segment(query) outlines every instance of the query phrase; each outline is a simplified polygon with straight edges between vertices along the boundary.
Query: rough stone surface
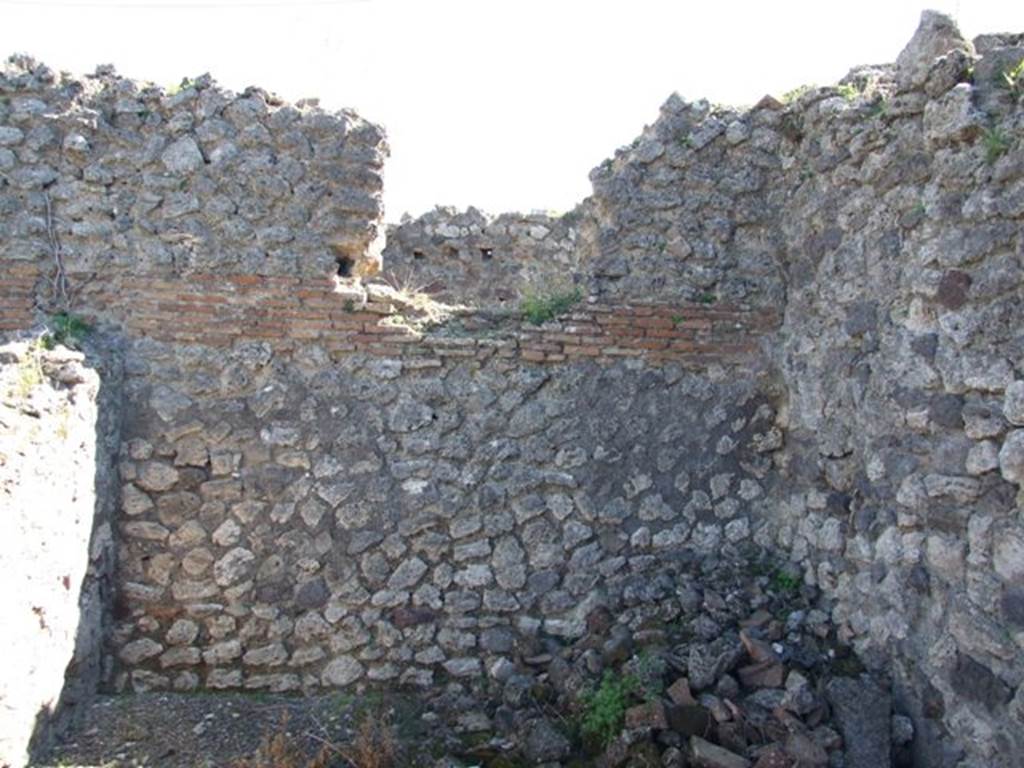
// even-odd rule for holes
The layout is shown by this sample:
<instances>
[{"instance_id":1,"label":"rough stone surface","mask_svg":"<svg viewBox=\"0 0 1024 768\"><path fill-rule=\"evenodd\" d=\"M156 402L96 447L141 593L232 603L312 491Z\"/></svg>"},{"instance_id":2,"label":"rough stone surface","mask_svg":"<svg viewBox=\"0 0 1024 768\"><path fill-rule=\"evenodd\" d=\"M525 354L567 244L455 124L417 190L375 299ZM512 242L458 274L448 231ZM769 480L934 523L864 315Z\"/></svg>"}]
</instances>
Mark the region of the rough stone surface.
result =
<instances>
[{"instance_id":1,"label":"rough stone surface","mask_svg":"<svg viewBox=\"0 0 1024 768\"><path fill-rule=\"evenodd\" d=\"M1008 385L1005 392L1004 397L1003 413L1008 422L1016 426L1024 426L1024 380L1017 380Z\"/></svg>"},{"instance_id":2,"label":"rough stone surface","mask_svg":"<svg viewBox=\"0 0 1024 768\"><path fill-rule=\"evenodd\" d=\"M1013 430L1006 438L998 455L999 465L1002 476L1005 480L1018 485L1024 484L1024 430Z\"/></svg>"},{"instance_id":3,"label":"rough stone surface","mask_svg":"<svg viewBox=\"0 0 1024 768\"><path fill-rule=\"evenodd\" d=\"M101 683L108 681L112 662L107 646L112 624L110 595L114 586L115 539L112 525L120 491L113 462L119 445L117 409L119 365L116 357L95 349L84 355L59 346L50 352L33 342L0 345L0 526L0 564L6 585L0 592L0 613L4 618L5 659L0 680L3 713L0 731L0 765L24 765L30 755L46 749L52 740L78 719ZM121 647L121 658L136 664L163 650L159 642L147 639Z\"/></svg>"},{"instance_id":4,"label":"rough stone surface","mask_svg":"<svg viewBox=\"0 0 1024 768\"><path fill-rule=\"evenodd\" d=\"M409 330L417 303L393 287L333 277L377 268L383 133L355 115L284 105L259 89L228 95L204 77L175 97L102 72L81 82L59 77L27 58L13 59L0 80L0 188L0 327L28 329L51 303L49 205L80 309L125 351L124 432L110 533L118 548L118 619L109 635L114 651L163 648L111 661L113 688L142 690L187 686L307 689L389 679L467 686L496 659L559 659L557 644L584 638L598 608L630 632L591 647L588 670L620 661L679 614L654 611L670 594L687 616L705 611L679 664L712 719L728 725L735 686L756 680L714 614L720 601L664 577L686 558L738 560L749 545L769 548L786 561L778 582L814 596L813 610L786 620L776 636L805 627L892 680L892 692L918 734L908 747L919 764L946 765L946 754L996 768L1020 764L1024 743L1008 712L1022 681L1020 488L1024 475L1020 403L1024 170L1019 139L1021 104L992 84L1020 47L1019 36L988 36L972 50L948 19L929 13L895 66L856 68L839 87L812 88L785 104L769 97L745 112L669 97L653 125L592 172L593 195L563 218L440 210L392 228L391 257L453 300L485 305ZM580 302L534 327L507 307L537 285L579 290ZM797 681L748 693L743 701L768 713L818 706ZM218 666L201 670L191 647ZM978 687L958 685L975 669Z\"/></svg>"},{"instance_id":5,"label":"rough stone surface","mask_svg":"<svg viewBox=\"0 0 1024 768\"><path fill-rule=\"evenodd\" d=\"M527 759L536 764L561 760L569 755L571 751L571 746L567 738L546 718L537 718L529 723L526 728L523 751Z\"/></svg>"},{"instance_id":6,"label":"rough stone surface","mask_svg":"<svg viewBox=\"0 0 1024 768\"><path fill-rule=\"evenodd\" d=\"M892 722L891 701L887 692L871 679L863 677L859 679L847 678L836 678L828 683L825 693L838 721L846 747L845 754L847 768L866 768L891 764Z\"/></svg>"}]
</instances>

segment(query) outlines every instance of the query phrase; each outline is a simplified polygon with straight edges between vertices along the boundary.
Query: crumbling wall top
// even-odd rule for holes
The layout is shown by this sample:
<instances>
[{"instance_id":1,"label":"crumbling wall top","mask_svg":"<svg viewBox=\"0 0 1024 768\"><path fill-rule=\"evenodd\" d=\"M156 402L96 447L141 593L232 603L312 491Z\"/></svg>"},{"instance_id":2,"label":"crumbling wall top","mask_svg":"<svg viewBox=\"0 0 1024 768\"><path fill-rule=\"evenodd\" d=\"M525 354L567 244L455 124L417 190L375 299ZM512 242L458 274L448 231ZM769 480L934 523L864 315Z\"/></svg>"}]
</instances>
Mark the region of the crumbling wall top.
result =
<instances>
[{"instance_id":1,"label":"crumbling wall top","mask_svg":"<svg viewBox=\"0 0 1024 768\"><path fill-rule=\"evenodd\" d=\"M237 95L221 88L207 75L185 80L172 90L119 77L110 66L82 79L56 73L27 56L10 57L0 77L0 169L7 183L0 187L0 203L6 213L0 231L12 241L8 258L27 261L52 257L54 235L59 239L67 269L98 272L113 267L138 272L246 271L261 274L375 274L383 244L381 172L388 150L383 129L348 110L327 113L310 100L291 105L256 87Z\"/></svg>"}]
</instances>

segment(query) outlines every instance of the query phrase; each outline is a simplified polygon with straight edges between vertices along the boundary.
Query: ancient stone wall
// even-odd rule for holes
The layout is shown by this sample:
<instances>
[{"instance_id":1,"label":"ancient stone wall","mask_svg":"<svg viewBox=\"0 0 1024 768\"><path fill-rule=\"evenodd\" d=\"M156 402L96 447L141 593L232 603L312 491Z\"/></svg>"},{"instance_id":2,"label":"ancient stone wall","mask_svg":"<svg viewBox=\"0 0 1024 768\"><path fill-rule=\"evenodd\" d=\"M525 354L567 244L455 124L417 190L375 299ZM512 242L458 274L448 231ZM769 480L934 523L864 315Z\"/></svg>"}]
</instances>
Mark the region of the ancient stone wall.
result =
<instances>
[{"instance_id":1,"label":"ancient stone wall","mask_svg":"<svg viewBox=\"0 0 1024 768\"><path fill-rule=\"evenodd\" d=\"M0 349L0 503L0 569L4 574L4 587L0 592L0 611L4 618L4 663L0 681L3 716L0 720L0 765L23 765L29 754L42 749L75 718L94 695L100 682L111 680L112 666L106 645L112 630L118 480L114 465L119 446L119 367L116 354L92 352L87 357L62 347L49 351L33 343L10 343Z\"/></svg>"},{"instance_id":2,"label":"ancient stone wall","mask_svg":"<svg viewBox=\"0 0 1024 768\"><path fill-rule=\"evenodd\" d=\"M384 255L385 273L402 283L426 290L444 300L483 306L516 307L522 296L572 290L578 269L578 213L574 211L562 216L543 214L505 214L493 218L473 208L463 212L445 208L438 208L421 216L389 227Z\"/></svg>"},{"instance_id":3,"label":"ancient stone wall","mask_svg":"<svg viewBox=\"0 0 1024 768\"><path fill-rule=\"evenodd\" d=\"M622 595L685 543L705 552L731 552L750 540L751 522L773 483L769 453L778 447L770 398L753 370L738 378L724 368L698 373L672 365L573 363L555 367L533 366L493 354L402 358L347 355L335 361L316 344L277 354L266 343L247 343L230 351L145 344L146 371L128 378L126 452L119 466L123 483L122 609L115 640L125 672L135 687L240 687L291 690L387 679L422 685L483 673L491 663L519 652L538 634L578 638L594 606L621 607Z\"/></svg>"},{"instance_id":4,"label":"ancient stone wall","mask_svg":"<svg viewBox=\"0 0 1024 768\"><path fill-rule=\"evenodd\" d=\"M562 218L440 210L390 228L384 270L458 307L427 304L407 290L335 276L376 270L382 133L357 117L279 105L260 91L230 97L202 79L172 97L105 75L77 84L22 61L2 82L9 96L0 105L0 222L6 278L0 285L0 324L21 329L60 305L65 276L74 308L127 345L126 427L120 462L122 587L114 642L123 686L301 688L374 680L426 683L480 672L502 658L520 660L534 637L572 637L593 605L643 611L638 585L688 551L739 559L752 542L787 556L867 664L892 674L898 710L913 716L918 765L1011 766L1021 757L1024 554L1019 488L1024 476L1024 337L1021 333L1024 176L1022 86L1009 75L1024 56L1019 36L988 35L968 44L946 18L926 13L920 29L894 66L856 68L839 86L813 88L739 112L670 97L656 122L592 173L594 195ZM524 322L516 301L537 286L580 289L580 301L555 318Z\"/></svg>"},{"instance_id":5,"label":"ancient stone wall","mask_svg":"<svg viewBox=\"0 0 1024 768\"><path fill-rule=\"evenodd\" d=\"M634 144L592 174L600 235L579 261L597 291L606 296L622 291L693 296L701 290L757 305L785 306L785 321L765 345L785 383L786 401L780 421L788 445L775 458L781 476L762 543L782 548L834 605L833 618L867 661L893 671L898 704L916 719L915 753L921 765L1012 765L1024 752L1019 740L1024 669L1019 604L1021 583L1019 405L1022 371L1022 248L1021 88L1010 75L1024 57L1019 36L985 36L972 45L943 17L925 13L920 29L894 66L855 69L838 88L806 88L784 103L768 97L743 115L669 99L658 120ZM684 222L686 247L679 253L655 240L671 220ZM707 253L710 271L695 269Z\"/></svg>"},{"instance_id":6,"label":"ancient stone wall","mask_svg":"<svg viewBox=\"0 0 1024 768\"><path fill-rule=\"evenodd\" d=\"M186 275L210 270L265 275L318 276L336 273L371 274L377 270L382 243L380 170L387 151L382 130L350 112L330 114L310 105L290 106L255 88L237 96L220 89L207 76L185 81L175 93L121 78L104 68L81 80L57 74L29 59L11 58L0 79L0 167L4 181L0 198L0 234L5 240L4 260L50 269L60 260L75 291L93 280L116 286L120 275Z\"/></svg>"},{"instance_id":7,"label":"ancient stone wall","mask_svg":"<svg viewBox=\"0 0 1024 768\"><path fill-rule=\"evenodd\" d=\"M810 159L810 174L791 174L789 212L778 221L786 247L788 298L775 352L788 389L787 447L777 542L805 567L805 579L838 601L833 613L865 658L894 668L896 693L917 723L916 751L921 765L952 766L966 753L970 765L1012 765L1024 752L1020 739L1023 623L1019 606L1022 570L1017 399L1024 357L1021 218L1024 214L1024 168L1019 137L1023 118L1018 96L999 78L1024 58L1024 49L989 40L967 83L973 53L946 19L927 15L914 39L878 85L887 94L877 115L859 115L858 107L810 93L804 97L800 155Z\"/></svg>"}]
</instances>

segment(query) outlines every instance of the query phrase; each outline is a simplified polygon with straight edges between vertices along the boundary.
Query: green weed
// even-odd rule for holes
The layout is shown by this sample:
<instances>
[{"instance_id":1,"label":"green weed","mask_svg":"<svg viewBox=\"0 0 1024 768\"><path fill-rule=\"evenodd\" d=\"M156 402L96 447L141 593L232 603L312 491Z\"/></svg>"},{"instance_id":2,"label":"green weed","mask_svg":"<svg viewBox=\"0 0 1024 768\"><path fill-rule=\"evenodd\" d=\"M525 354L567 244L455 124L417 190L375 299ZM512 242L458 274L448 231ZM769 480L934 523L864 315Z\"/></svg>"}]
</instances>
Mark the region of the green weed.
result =
<instances>
[{"instance_id":1,"label":"green weed","mask_svg":"<svg viewBox=\"0 0 1024 768\"><path fill-rule=\"evenodd\" d=\"M579 287L575 287L570 290L553 292L546 294L526 294L519 305L525 319L532 324L539 325L557 316L566 312L583 298Z\"/></svg>"},{"instance_id":2,"label":"green weed","mask_svg":"<svg viewBox=\"0 0 1024 768\"><path fill-rule=\"evenodd\" d=\"M804 84L784 93L782 96L781 101L785 104L790 104L796 101L816 86L809 84Z\"/></svg>"},{"instance_id":3,"label":"green weed","mask_svg":"<svg viewBox=\"0 0 1024 768\"><path fill-rule=\"evenodd\" d=\"M1016 66L1000 73L997 83L1009 91L1014 98L1019 97L1024 90L1024 58Z\"/></svg>"},{"instance_id":4,"label":"green weed","mask_svg":"<svg viewBox=\"0 0 1024 768\"><path fill-rule=\"evenodd\" d=\"M580 725L582 736L591 738L604 747L611 743L622 730L626 710L628 706L630 697L636 690L638 686L637 680L631 676L619 676L609 671L604 674L600 686L592 693L584 697L584 710L582 714Z\"/></svg>"},{"instance_id":5,"label":"green weed","mask_svg":"<svg viewBox=\"0 0 1024 768\"><path fill-rule=\"evenodd\" d=\"M775 571L772 577L773 584L778 591L788 593L794 593L799 590L801 583L801 579L780 569Z\"/></svg>"},{"instance_id":6,"label":"green weed","mask_svg":"<svg viewBox=\"0 0 1024 768\"><path fill-rule=\"evenodd\" d=\"M50 331L41 338L41 342L45 348L52 349L57 343L73 348L79 348L86 337L92 332L93 328L82 318L63 311L50 317L49 323Z\"/></svg>"},{"instance_id":7,"label":"green weed","mask_svg":"<svg viewBox=\"0 0 1024 768\"><path fill-rule=\"evenodd\" d=\"M985 159L987 163L992 164L1008 150L1010 146L1010 137L998 127L992 127L985 130L982 134L982 141L985 151Z\"/></svg>"},{"instance_id":8,"label":"green weed","mask_svg":"<svg viewBox=\"0 0 1024 768\"><path fill-rule=\"evenodd\" d=\"M852 84L839 84L837 87L838 94L847 101L852 101L860 95L860 91Z\"/></svg>"},{"instance_id":9,"label":"green weed","mask_svg":"<svg viewBox=\"0 0 1024 768\"><path fill-rule=\"evenodd\" d=\"M667 669L667 664L663 656L644 649L639 652L635 658L628 663L629 674L628 679L634 680L634 693L647 702L657 699L664 691L664 679Z\"/></svg>"}]
</instances>

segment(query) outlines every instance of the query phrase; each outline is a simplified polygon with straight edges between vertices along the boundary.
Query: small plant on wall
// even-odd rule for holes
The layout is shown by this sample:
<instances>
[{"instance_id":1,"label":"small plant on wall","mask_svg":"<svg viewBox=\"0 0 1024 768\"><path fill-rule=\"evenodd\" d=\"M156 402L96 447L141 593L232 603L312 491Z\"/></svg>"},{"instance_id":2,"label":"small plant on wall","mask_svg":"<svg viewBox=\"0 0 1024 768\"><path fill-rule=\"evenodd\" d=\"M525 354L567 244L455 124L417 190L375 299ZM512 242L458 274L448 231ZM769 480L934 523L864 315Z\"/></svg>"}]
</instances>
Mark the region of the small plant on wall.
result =
<instances>
[{"instance_id":1,"label":"small plant on wall","mask_svg":"<svg viewBox=\"0 0 1024 768\"><path fill-rule=\"evenodd\" d=\"M520 304L520 309L525 319L532 324L539 325L566 312L582 299L582 292L577 286L567 289L558 289L545 293L528 292L523 297Z\"/></svg>"},{"instance_id":2,"label":"small plant on wall","mask_svg":"<svg viewBox=\"0 0 1024 768\"><path fill-rule=\"evenodd\" d=\"M1007 69L1000 73L997 79L997 84L1009 91L1013 98L1018 98L1024 91L1024 58L1016 66Z\"/></svg>"},{"instance_id":3,"label":"small plant on wall","mask_svg":"<svg viewBox=\"0 0 1024 768\"><path fill-rule=\"evenodd\" d=\"M49 333L42 337L44 345L50 348L57 344L61 344L77 349L88 335L93 331L92 327L82 318L66 312L61 312L51 316L48 324L50 329Z\"/></svg>"},{"instance_id":4,"label":"small plant on wall","mask_svg":"<svg viewBox=\"0 0 1024 768\"><path fill-rule=\"evenodd\" d=\"M994 126L987 129L982 133L982 142L985 152L985 158L987 163L992 164L996 162L1001 156L1007 152L1011 145L1010 137L998 127Z\"/></svg>"}]
</instances>

